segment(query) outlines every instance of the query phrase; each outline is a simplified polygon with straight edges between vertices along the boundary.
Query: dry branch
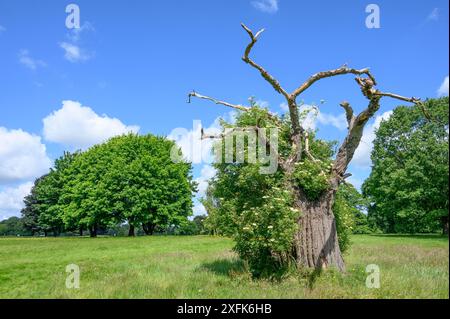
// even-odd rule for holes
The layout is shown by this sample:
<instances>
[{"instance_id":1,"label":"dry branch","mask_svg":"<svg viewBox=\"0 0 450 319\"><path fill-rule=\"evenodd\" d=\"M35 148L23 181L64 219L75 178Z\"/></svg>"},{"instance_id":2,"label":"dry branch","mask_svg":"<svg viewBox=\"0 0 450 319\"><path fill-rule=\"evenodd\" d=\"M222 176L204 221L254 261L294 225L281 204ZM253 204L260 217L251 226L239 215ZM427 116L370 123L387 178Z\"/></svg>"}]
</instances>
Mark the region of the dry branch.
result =
<instances>
[{"instance_id":1,"label":"dry branch","mask_svg":"<svg viewBox=\"0 0 450 319\"><path fill-rule=\"evenodd\" d=\"M313 84L318 81L322 79L340 75L350 74L361 75L365 74L372 80L375 85L376 81L370 72L368 68L357 70L358 69L349 68L346 66L342 66L342 67L332 70L327 71L319 72L313 75L309 78L295 90L292 92L291 97L296 98Z\"/></svg>"},{"instance_id":2,"label":"dry branch","mask_svg":"<svg viewBox=\"0 0 450 319\"><path fill-rule=\"evenodd\" d=\"M200 94L194 91L192 91L188 96L188 103L190 103L190 98L192 97L196 97L202 99L208 100L213 102L216 104L224 105L225 106L243 111L247 111L251 108L245 106L233 104L223 101L218 100L214 98L203 95Z\"/></svg>"},{"instance_id":3,"label":"dry branch","mask_svg":"<svg viewBox=\"0 0 450 319\"><path fill-rule=\"evenodd\" d=\"M276 91L288 98L287 92L283 89L278 81L272 76L262 67L249 58L249 55L254 45L257 41L259 36L264 30L263 28L254 35L252 31L241 22L241 25L251 38L251 42L247 46L244 53L242 60L253 67L257 69L265 80L269 82Z\"/></svg>"}]
</instances>

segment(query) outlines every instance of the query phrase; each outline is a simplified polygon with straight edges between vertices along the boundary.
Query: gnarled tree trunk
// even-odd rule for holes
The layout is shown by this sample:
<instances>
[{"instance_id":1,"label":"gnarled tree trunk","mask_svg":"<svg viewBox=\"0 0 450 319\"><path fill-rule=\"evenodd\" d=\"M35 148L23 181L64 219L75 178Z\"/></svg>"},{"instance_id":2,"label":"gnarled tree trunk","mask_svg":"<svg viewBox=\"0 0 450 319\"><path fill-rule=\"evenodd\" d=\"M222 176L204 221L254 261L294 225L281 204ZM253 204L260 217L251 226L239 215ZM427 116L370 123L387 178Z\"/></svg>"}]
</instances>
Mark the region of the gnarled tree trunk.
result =
<instances>
[{"instance_id":1,"label":"gnarled tree trunk","mask_svg":"<svg viewBox=\"0 0 450 319\"><path fill-rule=\"evenodd\" d=\"M294 250L296 259L298 266L303 267L319 269L332 267L336 267L340 271L345 271L345 266L338 242L336 223L332 209L335 193L334 191L328 191L316 201L309 201L304 198L297 198L294 205L301 211L301 215L298 221L298 230L294 239Z\"/></svg>"}]
</instances>

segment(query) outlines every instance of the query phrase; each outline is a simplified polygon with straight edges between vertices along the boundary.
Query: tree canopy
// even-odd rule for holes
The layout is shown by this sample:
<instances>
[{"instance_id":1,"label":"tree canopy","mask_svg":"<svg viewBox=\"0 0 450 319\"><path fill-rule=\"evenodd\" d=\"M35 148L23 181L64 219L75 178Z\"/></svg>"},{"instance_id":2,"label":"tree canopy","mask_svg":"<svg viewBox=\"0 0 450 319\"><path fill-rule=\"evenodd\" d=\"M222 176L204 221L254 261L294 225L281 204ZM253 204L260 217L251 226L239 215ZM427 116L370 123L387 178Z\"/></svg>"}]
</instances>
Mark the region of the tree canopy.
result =
<instances>
[{"instance_id":1,"label":"tree canopy","mask_svg":"<svg viewBox=\"0 0 450 319\"><path fill-rule=\"evenodd\" d=\"M448 233L449 159L449 146L448 142L449 128L448 124L449 110L449 101L447 96L439 99L429 99L424 104L428 116L426 117L421 107L417 106L412 108L403 106L397 107L389 119L382 122L376 133L372 155L373 168L369 177L363 185L363 192L368 198L371 203L369 210L369 220L384 232L433 232L441 228Z\"/></svg>"},{"instance_id":2,"label":"tree canopy","mask_svg":"<svg viewBox=\"0 0 450 319\"><path fill-rule=\"evenodd\" d=\"M174 163L170 156L172 148L177 146L173 142L158 136L129 134L112 138L103 144L96 145L84 152L66 153L56 161L54 166L48 174L37 179L30 195L25 198L25 207L22 212L25 225L31 230L58 233L62 231L89 230L92 236L96 236L99 229L127 222L129 226L129 235L134 235L136 227L142 226L145 234L152 234L158 226L162 228L179 224L192 214L192 194L196 186L192 179L191 164L183 161Z\"/></svg>"}]
</instances>

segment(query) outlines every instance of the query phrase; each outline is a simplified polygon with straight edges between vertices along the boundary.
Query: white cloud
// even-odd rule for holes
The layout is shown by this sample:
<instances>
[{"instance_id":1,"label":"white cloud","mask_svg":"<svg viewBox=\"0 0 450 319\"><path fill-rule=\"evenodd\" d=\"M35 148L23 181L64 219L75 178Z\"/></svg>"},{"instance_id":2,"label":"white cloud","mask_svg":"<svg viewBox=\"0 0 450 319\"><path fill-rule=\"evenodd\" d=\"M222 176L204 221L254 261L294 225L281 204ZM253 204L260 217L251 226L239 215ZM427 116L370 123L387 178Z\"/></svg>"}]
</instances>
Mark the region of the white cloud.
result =
<instances>
[{"instance_id":1,"label":"white cloud","mask_svg":"<svg viewBox=\"0 0 450 319\"><path fill-rule=\"evenodd\" d=\"M198 190L197 195L199 198L204 197L207 189L209 180L215 176L216 174L216 170L210 165L204 165L201 170L200 176L194 180L198 183Z\"/></svg>"},{"instance_id":2,"label":"white cloud","mask_svg":"<svg viewBox=\"0 0 450 319\"><path fill-rule=\"evenodd\" d=\"M18 56L19 58L19 62L23 65L32 70L36 70L39 67L45 67L46 63L44 61L32 58L28 50L23 49L19 52Z\"/></svg>"},{"instance_id":3,"label":"white cloud","mask_svg":"<svg viewBox=\"0 0 450 319\"><path fill-rule=\"evenodd\" d=\"M87 53L77 45L66 42L62 42L61 44L60 42L60 47L65 51L64 58L70 62L72 63L81 62L89 60L92 56L93 55Z\"/></svg>"},{"instance_id":4,"label":"white cloud","mask_svg":"<svg viewBox=\"0 0 450 319\"><path fill-rule=\"evenodd\" d=\"M443 82L437 92L437 93L439 97L444 96L448 96L449 94L449 76L446 76Z\"/></svg>"},{"instance_id":5,"label":"white cloud","mask_svg":"<svg viewBox=\"0 0 450 319\"><path fill-rule=\"evenodd\" d=\"M276 13L278 10L278 0L259 0L257 1L253 1L251 2L254 7L259 10L266 13Z\"/></svg>"},{"instance_id":6,"label":"white cloud","mask_svg":"<svg viewBox=\"0 0 450 319\"><path fill-rule=\"evenodd\" d=\"M370 167L371 163L371 158L370 158L373 147L373 142L376 136L375 133L378 128L383 120L388 120L391 115L392 115L393 111L387 111L381 115L376 117L373 123L366 125L363 134L360 144L356 150L351 162L361 167Z\"/></svg>"},{"instance_id":7,"label":"white cloud","mask_svg":"<svg viewBox=\"0 0 450 319\"><path fill-rule=\"evenodd\" d=\"M44 129L43 127L44 138L49 141L59 143L76 149L80 148L85 149L93 145L104 141L111 137L131 132L137 133L139 130L139 126L128 126L124 124L117 118L111 118L106 115L98 116L90 107L82 106L79 102L67 100L63 102L62 108L54 112L43 119Z\"/></svg>"},{"instance_id":8,"label":"white cloud","mask_svg":"<svg viewBox=\"0 0 450 319\"><path fill-rule=\"evenodd\" d=\"M180 148L185 159L195 164L201 164L203 165L200 172L200 176L194 179L198 184L198 191L194 200L196 203L193 209L194 215L203 215L207 214L206 210L203 205L198 200L204 196L210 179L215 176L216 172L214 168L210 165L213 161L212 148L214 141L213 139L201 139L201 130L202 126L201 121L193 121L193 129L177 128L171 131L167 138L173 140ZM216 118L210 126L204 128L204 134L216 135L221 133L220 118L224 119L228 122L234 122L235 120L236 112L232 111L223 116Z\"/></svg>"},{"instance_id":9,"label":"white cloud","mask_svg":"<svg viewBox=\"0 0 450 319\"><path fill-rule=\"evenodd\" d=\"M439 9L437 8L433 8L433 9L429 14L427 17L427 20L435 21L439 20Z\"/></svg>"},{"instance_id":10,"label":"white cloud","mask_svg":"<svg viewBox=\"0 0 450 319\"><path fill-rule=\"evenodd\" d=\"M203 215L207 215L207 212L204 206L204 205L199 202L193 207L193 212L194 216Z\"/></svg>"},{"instance_id":11,"label":"white cloud","mask_svg":"<svg viewBox=\"0 0 450 319\"><path fill-rule=\"evenodd\" d=\"M205 135L216 135L222 132L220 124L220 117L217 117L209 127L204 127L200 120L193 120L193 129L179 128L173 129L167 137L169 139L174 141L181 149L184 158L189 161L195 164L206 163L208 164L213 162L213 156L211 153L214 142L214 140L209 138L203 139L201 137L201 130L203 127ZM228 121L233 123L236 113L232 111L222 117Z\"/></svg>"},{"instance_id":12,"label":"white cloud","mask_svg":"<svg viewBox=\"0 0 450 319\"><path fill-rule=\"evenodd\" d=\"M198 184L197 188L198 188L195 201L196 202L193 209L194 216L201 215L207 215L207 212L203 204L198 200L205 197L209 181L216 175L216 171L211 165L205 164L202 168L199 176L195 180Z\"/></svg>"},{"instance_id":13,"label":"white cloud","mask_svg":"<svg viewBox=\"0 0 450 319\"><path fill-rule=\"evenodd\" d=\"M326 125L330 125L340 130L345 130L348 126L345 114L343 113L337 116L327 113L319 112L317 119L317 121L321 124Z\"/></svg>"},{"instance_id":14,"label":"white cloud","mask_svg":"<svg viewBox=\"0 0 450 319\"><path fill-rule=\"evenodd\" d=\"M20 210L24 207L23 198L29 194L33 184L32 182L27 182L16 187L7 187L0 191L0 220L6 219L13 216L20 216Z\"/></svg>"},{"instance_id":15,"label":"white cloud","mask_svg":"<svg viewBox=\"0 0 450 319\"><path fill-rule=\"evenodd\" d=\"M22 130L9 130L0 126L0 184L5 183L18 181L29 180L40 176L47 172L51 165L51 161L47 155L45 145L41 143L41 137L32 135Z\"/></svg>"},{"instance_id":16,"label":"white cloud","mask_svg":"<svg viewBox=\"0 0 450 319\"><path fill-rule=\"evenodd\" d=\"M337 116L332 114L328 113L321 112L318 108L314 108L314 107L310 105L305 104L300 107L300 112L303 112L307 110L310 110L306 117L302 122L302 126L306 129L315 130L317 126L317 124L321 124L327 126L332 126L340 130L345 130L347 127L347 121L344 112ZM288 107L282 104L281 108L285 107L286 108Z\"/></svg>"},{"instance_id":17,"label":"white cloud","mask_svg":"<svg viewBox=\"0 0 450 319\"><path fill-rule=\"evenodd\" d=\"M6 28L4 26L0 25L0 35L1 33L6 31Z\"/></svg>"},{"instance_id":18,"label":"white cloud","mask_svg":"<svg viewBox=\"0 0 450 319\"><path fill-rule=\"evenodd\" d=\"M89 22L85 22L80 28L74 28L69 31L66 35L68 41L64 41L58 44L64 51L64 58L68 61L72 63L83 62L90 59L95 55L91 52L88 52L79 45L81 39L81 35L89 31L95 31L94 27Z\"/></svg>"}]
</instances>

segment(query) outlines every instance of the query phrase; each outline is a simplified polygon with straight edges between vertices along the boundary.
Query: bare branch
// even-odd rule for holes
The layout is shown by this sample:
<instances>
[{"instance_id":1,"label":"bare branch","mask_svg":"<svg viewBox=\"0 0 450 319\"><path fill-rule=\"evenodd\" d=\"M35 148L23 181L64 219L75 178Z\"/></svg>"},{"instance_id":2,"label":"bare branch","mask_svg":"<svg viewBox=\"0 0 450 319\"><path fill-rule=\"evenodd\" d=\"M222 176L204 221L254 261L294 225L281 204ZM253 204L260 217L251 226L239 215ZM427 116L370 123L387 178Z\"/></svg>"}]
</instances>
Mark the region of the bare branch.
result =
<instances>
[{"instance_id":1,"label":"bare branch","mask_svg":"<svg viewBox=\"0 0 450 319\"><path fill-rule=\"evenodd\" d=\"M346 181L347 178L353 175L351 173L347 173L342 176L341 175L338 181L338 184L344 184L349 186L352 185L352 184Z\"/></svg>"},{"instance_id":2,"label":"bare branch","mask_svg":"<svg viewBox=\"0 0 450 319\"><path fill-rule=\"evenodd\" d=\"M222 105L236 109L243 111L247 111L251 108L245 106L232 104L227 102L218 100L214 98L202 95L194 91L192 91L188 96L188 103L190 103L190 98L192 97L196 97L202 99L208 100L214 102L215 104L219 104Z\"/></svg>"},{"instance_id":3,"label":"bare branch","mask_svg":"<svg viewBox=\"0 0 450 319\"><path fill-rule=\"evenodd\" d=\"M283 95L288 99L289 97L288 93L283 89L278 81L266 71L263 67L259 65L249 58L249 55L254 45L257 41L259 36L265 30L263 29L257 32L255 36L253 33L248 27L241 23L241 25L251 38L251 42L247 46L245 50L244 56L242 58L243 61L248 64L257 69L265 80L270 83L275 90L279 93Z\"/></svg>"},{"instance_id":4,"label":"bare branch","mask_svg":"<svg viewBox=\"0 0 450 319\"><path fill-rule=\"evenodd\" d=\"M377 96L372 96L366 109L365 109L354 118L349 126L348 132L337 153L334 162L333 166L334 178L336 182L340 182L349 164L352 159L355 152L360 143L363 133L364 128L369 119L376 113L380 106L379 101L381 97Z\"/></svg>"},{"instance_id":5,"label":"bare branch","mask_svg":"<svg viewBox=\"0 0 450 319\"><path fill-rule=\"evenodd\" d=\"M192 91L192 92L188 94L188 99L187 103L191 103L191 97L195 97L211 101L216 104L224 105L228 107L236 109L242 111L246 111L244 112L250 111L251 107L241 105L237 105L233 104L213 98L208 96L202 95L194 91ZM267 114L269 118L275 122L274 124L278 127L280 127L281 123L280 119L277 116L277 115L267 111Z\"/></svg>"},{"instance_id":6,"label":"bare branch","mask_svg":"<svg viewBox=\"0 0 450 319\"><path fill-rule=\"evenodd\" d=\"M390 97L396 99L402 100L403 101L412 103L417 104L421 102L421 100L420 98L410 97L412 98L402 96L397 94L391 93L383 92L376 90L378 91L374 92L374 95L385 97Z\"/></svg>"},{"instance_id":7,"label":"bare branch","mask_svg":"<svg viewBox=\"0 0 450 319\"><path fill-rule=\"evenodd\" d=\"M322 79L339 75L351 74L360 75L366 74L372 81L375 86L376 82L368 68L361 69L359 70L347 67L345 65L341 67L333 70L319 72L313 75L297 88L291 95L291 97L295 98L307 89L313 84L319 80Z\"/></svg>"},{"instance_id":8,"label":"bare branch","mask_svg":"<svg viewBox=\"0 0 450 319\"><path fill-rule=\"evenodd\" d=\"M344 180L352 176L352 174L351 173L347 173L343 175L342 178Z\"/></svg>"},{"instance_id":9,"label":"bare branch","mask_svg":"<svg viewBox=\"0 0 450 319\"><path fill-rule=\"evenodd\" d=\"M385 92L376 91L374 94L378 96L387 97L389 97L403 101L411 103L413 103L419 107L424 115L428 120L436 122L440 124L444 123L438 119L433 117L426 109L424 104L422 100L420 98L412 97L411 98L402 96L397 94Z\"/></svg>"},{"instance_id":10,"label":"bare branch","mask_svg":"<svg viewBox=\"0 0 450 319\"><path fill-rule=\"evenodd\" d=\"M346 117L349 129L351 125L354 118L354 113L353 109L347 101L344 101L340 103L340 106L344 109L346 113Z\"/></svg>"}]
</instances>

